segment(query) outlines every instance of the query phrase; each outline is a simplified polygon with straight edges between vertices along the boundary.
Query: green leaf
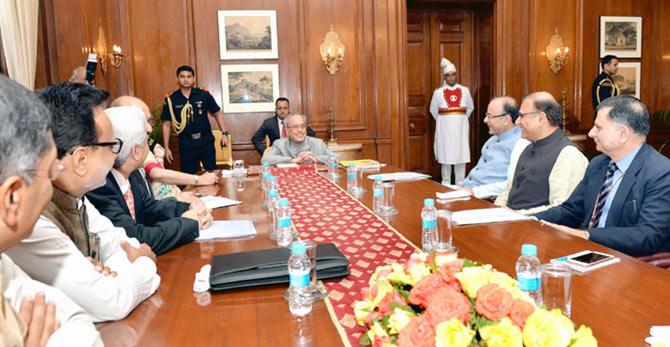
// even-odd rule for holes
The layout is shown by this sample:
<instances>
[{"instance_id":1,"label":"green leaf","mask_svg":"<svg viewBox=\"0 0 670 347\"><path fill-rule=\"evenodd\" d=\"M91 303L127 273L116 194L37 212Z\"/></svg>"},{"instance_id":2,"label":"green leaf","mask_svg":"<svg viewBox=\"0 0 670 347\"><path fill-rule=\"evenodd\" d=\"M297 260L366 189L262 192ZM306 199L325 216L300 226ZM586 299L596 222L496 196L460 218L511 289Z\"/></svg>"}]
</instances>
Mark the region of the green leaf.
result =
<instances>
[{"instance_id":1,"label":"green leaf","mask_svg":"<svg viewBox=\"0 0 670 347\"><path fill-rule=\"evenodd\" d=\"M482 266L482 264L478 262L467 259L464 259L463 268L472 267L477 267Z\"/></svg>"},{"instance_id":2,"label":"green leaf","mask_svg":"<svg viewBox=\"0 0 670 347\"><path fill-rule=\"evenodd\" d=\"M393 311L395 308L399 308L406 311L413 313L415 313L415 311L408 305L400 304L395 302L391 302L389 305Z\"/></svg>"},{"instance_id":3,"label":"green leaf","mask_svg":"<svg viewBox=\"0 0 670 347\"><path fill-rule=\"evenodd\" d=\"M372 344L372 343L367 333L367 332L360 337L359 341L360 345L364 346L368 346Z\"/></svg>"}]
</instances>

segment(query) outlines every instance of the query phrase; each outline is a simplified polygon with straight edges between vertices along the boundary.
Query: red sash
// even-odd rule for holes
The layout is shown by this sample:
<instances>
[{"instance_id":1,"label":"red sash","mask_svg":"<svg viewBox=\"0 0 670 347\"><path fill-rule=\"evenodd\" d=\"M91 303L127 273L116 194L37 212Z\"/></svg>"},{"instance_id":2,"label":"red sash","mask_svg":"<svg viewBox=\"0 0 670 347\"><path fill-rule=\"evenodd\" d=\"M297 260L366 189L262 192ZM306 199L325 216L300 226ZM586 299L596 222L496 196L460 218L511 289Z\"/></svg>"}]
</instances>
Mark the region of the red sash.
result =
<instances>
[{"instance_id":1,"label":"red sash","mask_svg":"<svg viewBox=\"0 0 670 347\"><path fill-rule=\"evenodd\" d=\"M461 107L462 93L461 87L454 90L453 91L447 88L444 88L443 93L444 99L446 102L449 108L454 107Z\"/></svg>"}]
</instances>

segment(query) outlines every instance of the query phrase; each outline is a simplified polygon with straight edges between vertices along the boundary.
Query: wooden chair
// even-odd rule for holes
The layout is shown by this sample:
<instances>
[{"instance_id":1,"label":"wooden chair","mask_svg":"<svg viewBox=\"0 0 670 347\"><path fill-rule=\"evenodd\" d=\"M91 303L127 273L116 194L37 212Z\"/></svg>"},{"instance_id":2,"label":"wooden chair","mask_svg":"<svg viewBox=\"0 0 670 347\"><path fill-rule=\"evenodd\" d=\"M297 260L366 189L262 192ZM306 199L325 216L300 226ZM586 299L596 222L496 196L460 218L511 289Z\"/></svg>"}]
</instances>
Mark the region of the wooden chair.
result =
<instances>
[{"instance_id":1,"label":"wooden chair","mask_svg":"<svg viewBox=\"0 0 670 347\"><path fill-rule=\"evenodd\" d=\"M231 169L233 165L232 148L232 136L227 134L227 146L222 148L220 144L222 136L222 132L218 130L213 130L212 132L214 136L215 140L216 160L216 166L223 165L228 165Z\"/></svg>"},{"instance_id":2,"label":"wooden chair","mask_svg":"<svg viewBox=\"0 0 670 347\"><path fill-rule=\"evenodd\" d=\"M271 148L269 136L268 138L267 134L264 138L265 148L263 155Z\"/></svg>"}]
</instances>

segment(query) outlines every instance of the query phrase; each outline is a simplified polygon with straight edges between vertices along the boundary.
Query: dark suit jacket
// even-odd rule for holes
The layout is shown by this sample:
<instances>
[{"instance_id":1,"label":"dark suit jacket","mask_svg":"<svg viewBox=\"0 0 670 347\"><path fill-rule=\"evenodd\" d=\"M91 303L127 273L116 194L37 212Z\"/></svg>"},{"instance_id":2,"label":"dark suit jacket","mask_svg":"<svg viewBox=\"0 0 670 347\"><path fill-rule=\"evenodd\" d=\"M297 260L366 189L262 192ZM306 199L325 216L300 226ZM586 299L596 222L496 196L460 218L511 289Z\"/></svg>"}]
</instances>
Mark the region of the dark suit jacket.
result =
<instances>
[{"instance_id":1,"label":"dark suit jacket","mask_svg":"<svg viewBox=\"0 0 670 347\"><path fill-rule=\"evenodd\" d=\"M143 181L137 170L130 175L129 180L134 199L136 220L133 220L122 193L111 172L107 176L105 185L85 195L103 215L110 219L115 226L124 228L128 236L136 238L141 242L148 244L157 255L164 253L181 245L192 241L199 236L199 227L197 221L179 216L189 209L189 204L180 202L173 198L156 200L147 194L146 189L142 187Z\"/></svg>"},{"instance_id":2,"label":"dark suit jacket","mask_svg":"<svg viewBox=\"0 0 670 347\"><path fill-rule=\"evenodd\" d=\"M588 229L591 240L633 256L647 255L670 250L670 160L657 152L651 146L644 144L625 173L615 194L607 216L605 227ZM560 205L535 215L536 217L553 223L586 230L592 214L597 196L609 165L610 158L601 154L590 162L583 179L575 189L569 199Z\"/></svg>"},{"instance_id":3,"label":"dark suit jacket","mask_svg":"<svg viewBox=\"0 0 670 347\"><path fill-rule=\"evenodd\" d=\"M276 115L272 117L265 120L261 126L252 137L252 142L257 151L262 155L266 147L264 141L264 137L267 135L270 141L271 146L275 140L279 139L281 135L279 131L278 118ZM309 127L307 129L307 136L315 137L314 131Z\"/></svg>"}]
</instances>

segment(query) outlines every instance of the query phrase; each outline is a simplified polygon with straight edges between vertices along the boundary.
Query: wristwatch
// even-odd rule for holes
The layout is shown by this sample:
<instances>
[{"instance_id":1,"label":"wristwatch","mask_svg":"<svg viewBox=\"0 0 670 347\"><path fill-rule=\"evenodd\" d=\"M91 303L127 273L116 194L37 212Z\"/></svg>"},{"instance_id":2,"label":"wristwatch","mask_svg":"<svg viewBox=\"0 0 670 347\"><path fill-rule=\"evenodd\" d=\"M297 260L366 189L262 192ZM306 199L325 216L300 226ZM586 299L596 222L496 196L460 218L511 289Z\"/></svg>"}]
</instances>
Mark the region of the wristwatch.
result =
<instances>
[{"instance_id":1,"label":"wristwatch","mask_svg":"<svg viewBox=\"0 0 670 347\"><path fill-rule=\"evenodd\" d=\"M229 131L225 130L227 131L223 131L222 134L227 136L230 135Z\"/></svg>"},{"instance_id":2,"label":"wristwatch","mask_svg":"<svg viewBox=\"0 0 670 347\"><path fill-rule=\"evenodd\" d=\"M194 175L194 185L197 185L199 181L199 177L196 175Z\"/></svg>"}]
</instances>

